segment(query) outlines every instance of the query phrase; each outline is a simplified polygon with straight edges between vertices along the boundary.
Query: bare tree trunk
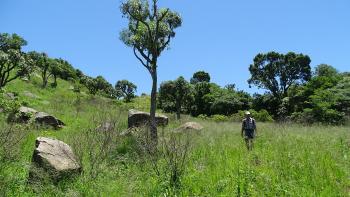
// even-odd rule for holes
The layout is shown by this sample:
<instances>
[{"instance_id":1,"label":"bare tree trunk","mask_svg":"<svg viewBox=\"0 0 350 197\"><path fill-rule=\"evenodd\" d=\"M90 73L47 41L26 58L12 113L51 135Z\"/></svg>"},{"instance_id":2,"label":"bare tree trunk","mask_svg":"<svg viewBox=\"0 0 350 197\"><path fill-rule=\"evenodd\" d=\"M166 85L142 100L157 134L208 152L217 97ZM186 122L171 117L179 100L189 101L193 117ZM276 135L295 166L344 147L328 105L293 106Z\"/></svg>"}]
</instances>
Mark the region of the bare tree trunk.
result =
<instances>
[{"instance_id":1,"label":"bare tree trunk","mask_svg":"<svg viewBox=\"0 0 350 197\"><path fill-rule=\"evenodd\" d=\"M54 84L57 84L57 77L58 76L54 75Z\"/></svg>"},{"instance_id":2,"label":"bare tree trunk","mask_svg":"<svg viewBox=\"0 0 350 197\"><path fill-rule=\"evenodd\" d=\"M47 75L47 70L45 69L42 74L42 78L43 82L42 87L45 88L46 87L48 82Z\"/></svg>"},{"instance_id":3,"label":"bare tree trunk","mask_svg":"<svg viewBox=\"0 0 350 197\"><path fill-rule=\"evenodd\" d=\"M152 85L151 100L150 117L150 134L153 142L156 147L158 141L157 130L157 125L155 116L156 110L156 105L157 87L157 74L156 67L151 74L152 76Z\"/></svg>"},{"instance_id":4,"label":"bare tree trunk","mask_svg":"<svg viewBox=\"0 0 350 197\"><path fill-rule=\"evenodd\" d=\"M176 114L177 120L180 120L181 116L180 118L181 110L181 106L179 101L176 101Z\"/></svg>"}]
</instances>

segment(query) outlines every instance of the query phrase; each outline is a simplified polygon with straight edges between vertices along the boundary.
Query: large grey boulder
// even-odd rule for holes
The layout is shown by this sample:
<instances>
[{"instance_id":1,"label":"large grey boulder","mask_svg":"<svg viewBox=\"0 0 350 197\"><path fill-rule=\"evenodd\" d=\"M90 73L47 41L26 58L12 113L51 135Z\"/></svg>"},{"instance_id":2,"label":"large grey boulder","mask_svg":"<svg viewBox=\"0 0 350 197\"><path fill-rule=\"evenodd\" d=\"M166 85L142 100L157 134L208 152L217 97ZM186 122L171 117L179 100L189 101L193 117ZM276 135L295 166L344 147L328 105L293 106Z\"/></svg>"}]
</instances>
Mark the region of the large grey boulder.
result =
<instances>
[{"instance_id":1,"label":"large grey boulder","mask_svg":"<svg viewBox=\"0 0 350 197\"><path fill-rule=\"evenodd\" d=\"M148 124L150 119L150 113L134 110L129 110L128 117L128 128L139 127L143 126ZM156 114L156 120L157 126L166 126L168 123L168 117L164 115Z\"/></svg>"},{"instance_id":2,"label":"large grey boulder","mask_svg":"<svg viewBox=\"0 0 350 197\"><path fill-rule=\"evenodd\" d=\"M76 158L70 146L61 141L54 139L43 137L38 137L36 140L36 147L33 153L32 162L33 166L30 171L30 178L31 180L35 179L39 177L46 177L39 173L47 173L50 177L57 181L63 178L81 172L81 167Z\"/></svg>"},{"instance_id":3,"label":"large grey boulder","mask_svg":"<svg viewBox=\"0 0 350 197\"><path fill-rule=\"evenodd\" d=\"M61 128L65 125L62 121L55 117L51 115L44 112L37 112L34 116L34 118L35 122L40 124L43 125L47 125L51 126L55 128Z\"/></svg>"},{"instance_id":4,"label":"large grey boulder","mask_svg":"<svg viewBox=\"0 0 350 197\"><path fill-rule=\"evenodd\" d=\"M12 114L9 115L9 120L12 121L17 122L21 122L28 123L30 120L37 112L36 110L28 107L21 106L18 111L18 115Z\"/></svg>"},{"instance_id":5,"label":"large grey boulder","mask_svg":"<svg viewBox=\"0 0 350 197\"><path fill-rule=\"evenodd\" d=\"M203 126L200 124L196 122L188 122L184 124L179 127L178 130L192 130L199 131L203 129Z\"/></svg>"},{"instance_id":6,"label":"large grey boulder","mask_svg":"<svg viewBox=\"0 0 350 197\"><path fill-rule=\"evenodd\" d=\"M40 124L40 125L51 126L57 129L57 128L61 128L66 125L60 120L54 116L44 112L38 112L37 110L27 107L21 106L23 107L20 107L17 114L10 114L8 118L9 123L10 122L16 122L25 123L34 122Z\"/></svg>"}]
</instances>

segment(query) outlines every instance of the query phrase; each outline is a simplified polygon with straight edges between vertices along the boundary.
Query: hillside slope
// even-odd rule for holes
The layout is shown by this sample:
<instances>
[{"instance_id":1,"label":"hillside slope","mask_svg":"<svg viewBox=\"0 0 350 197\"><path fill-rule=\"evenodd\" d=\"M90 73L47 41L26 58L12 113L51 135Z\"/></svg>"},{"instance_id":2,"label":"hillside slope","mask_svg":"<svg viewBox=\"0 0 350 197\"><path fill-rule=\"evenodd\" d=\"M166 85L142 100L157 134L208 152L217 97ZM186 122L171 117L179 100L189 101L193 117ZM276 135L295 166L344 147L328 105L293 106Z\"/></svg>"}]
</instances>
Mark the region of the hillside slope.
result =
<instances>
[{"instance_id":1,"label":"hillside slope","mask_svg":"<svg viewBox=\"0 0 350 197\"><path fill-rule=\"evenodd\" d=\"M185 162L179 172L180 182L175 186L170 183L174 165L168 163L169 155L160 155L157 160L144 154L139 137L122 137L118 135L127 128L127 109L134 108L147 111L149 104L149 97L139 97L132 103L128 104L84 93L76 93L70 89L71 82L58 80L58 88L41 89L39 78L34 77L32 82L17 80L6 87L6 92L15 92L22 103L34 108L54 115L67 124L61 129L25 127L21 131L25 134L22 142L12 149L18 149L19 154L14 154L14 158L0 165L0 195L11 196L171 196L259 196L346 196L350 194L350 136L349 127L319 126L306 127L299 125L279 125L271 123L258 123L259 134L253 152L248 152L240 135L240 123L216 122L197 119L186 116L179 123L170 114L170 125L164 129L159 129L161 140L159 146L163 148L169 147L170 143L164 145L173 136L168 134L183 122L196 121L205 126L202 131L180 136L179 140L189 140L190 145ZM45 136L60 139L72 147L83 167L82 174L73 179L68 179L55 184L48 181L34 185L26 184L36 137ZM112 129L99 132L96 128L106 122L111 122L116 126ZM180 145L183 141L174 141L174 146L170 152L183 153ZM2 130L9 128L2 114L0 126ZM155 165L160 174L155 171ZM177 161L177 157L171 157Z\"/></svg>"}]
</instances>

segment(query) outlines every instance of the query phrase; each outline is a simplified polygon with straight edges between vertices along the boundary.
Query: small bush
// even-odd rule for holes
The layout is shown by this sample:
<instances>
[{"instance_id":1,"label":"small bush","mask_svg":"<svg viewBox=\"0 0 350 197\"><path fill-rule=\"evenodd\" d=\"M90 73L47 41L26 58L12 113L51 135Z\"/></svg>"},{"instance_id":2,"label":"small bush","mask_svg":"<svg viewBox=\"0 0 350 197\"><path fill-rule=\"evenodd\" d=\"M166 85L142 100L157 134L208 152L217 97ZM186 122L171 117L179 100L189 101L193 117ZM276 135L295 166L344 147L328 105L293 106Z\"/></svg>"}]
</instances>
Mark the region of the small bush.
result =
<instances>
[{"instance_id":1,"label":"small bush","mask_svg":"<svg viewBox=\"0 0 350 197\"><path fill-rule=\"evenodd\" d=\"M197 118L204 120L208 119L208 116L204 114L200 114Z\"/></svg>"},{"instance_id":2,"label":"small bush","mask_svg":"<svg viewBox=\"0 0 350 197\"><path fill-rule=\"evenodd\" d=\"M19 108L21 105L21 103L17 100L13 100L4 98L4 96L1 92L0 95L0 108L3 112L8 113L16 113Z\"/></svg>"},{"instance_id":3,"label":"small bush","mask_svg":"<svg viewBox=\"0 0 350 197\"><path fill-rule=\"evenodd\" d=\"M272 122L273 120L272 116L265 110L263 110L265 109L261 110L258 112L254 112L253 114L254 118L258 121L265 122Z\"/></svg>"},{"instance_id":4,"label":"small bush","mask_svg":"<svg viewBox=\"0 0 350 197\"><path fill-rule=\"evenodd\" d=\"M213 115L209 118L212 120L218 122L222 122L230 120L228 119L230 118L224 115L220 115L216 114L217 115Z\"/></svg>"}]
</instances>

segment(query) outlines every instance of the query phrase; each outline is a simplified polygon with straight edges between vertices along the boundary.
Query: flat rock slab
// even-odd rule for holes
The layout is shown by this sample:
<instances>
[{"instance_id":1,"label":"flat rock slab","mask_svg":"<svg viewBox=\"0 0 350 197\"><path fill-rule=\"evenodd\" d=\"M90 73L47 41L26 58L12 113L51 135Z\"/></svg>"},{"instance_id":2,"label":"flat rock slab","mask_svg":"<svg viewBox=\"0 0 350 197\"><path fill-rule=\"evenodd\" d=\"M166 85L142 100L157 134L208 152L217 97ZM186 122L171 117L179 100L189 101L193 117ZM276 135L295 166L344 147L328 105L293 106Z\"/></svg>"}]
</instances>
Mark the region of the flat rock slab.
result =
<instances>
[{"instance_id":1,"label":"flat rock slab","mask_svg":"<svg viewBox=\"0 0 350 197\"><path fill-rule=\"evenodd\" d=\"M8 120L13 122L30 123L28 122L33 121L36 123L43 125L51 126L57 129L62 127L66 125L62 122L62 121L55 117L47 113L43 112L39 112L36 110L32 108L21 106L18 111L18 115L12 114L10 114Z\"/></svg>"},{"instance_id":2,"label":"flat rock slab","mask_svg":"<svg viewBox=\"0 0 350 197\"><path fill-rule=\"evenodd\" d=\"M44 112L37 112L34 116L34 118L35 122L41 124L45 125L49 125L55 128L60 128L64 126L65 125L62 121L51 115Z\"/></svg>"},{"instance_id":3,"label":"flat rock slab","mask_svg":"<svg viewBox=\"0 0 350 197\"><path fill-rule=\"evenodd\" d=\"M38 137L36 140L36 147L34 151L32 159L32 163L38 168L42 169L46 172L51 175L51 178L57 179L77 173L81 171L81 167L77 161L75 156L70 146L61 141L54 139L43 137ZM34 174L38 172L31 171L31 178L35 178Z\"/></svg>"},{"instance_id":4,"label":"flat rock slab","mask_svg":"<svg viewBox=\"0 0 350 197\"><path fill-rule=\"evenodd\" d=\"M19 115L15 116L12 114L9 115L9 120L11 120L17 122L28 123L33 116L37 113L37 110L27 107L21 106L18 111L18 114Z\"/></svg>"},{"instance_id":5,"label":"flat rock slab","mask_svg":"<svg viewBox=\"0 0 350 197\"><path fill-rule=\"evenodd\" d=\"M150 120L150 113L134 110L129 110L128 117L128 128L139 127L141 127L148 124ZM168 117L164 115L156 114L156 120L157 126L164 126L168 125Z\"/></svg>"},{"instance_id":6,"label":"flat rock slab","mask_svg":"<svg viewBox=\"0 0 350 197\"><path fill-rule=\"evenodd\" d=\"M188 122L184 124L179 127L178 130L194 130L199 131L203 129L204 127L200 124L196 122Z\"/></svg>"}]
</instances>

